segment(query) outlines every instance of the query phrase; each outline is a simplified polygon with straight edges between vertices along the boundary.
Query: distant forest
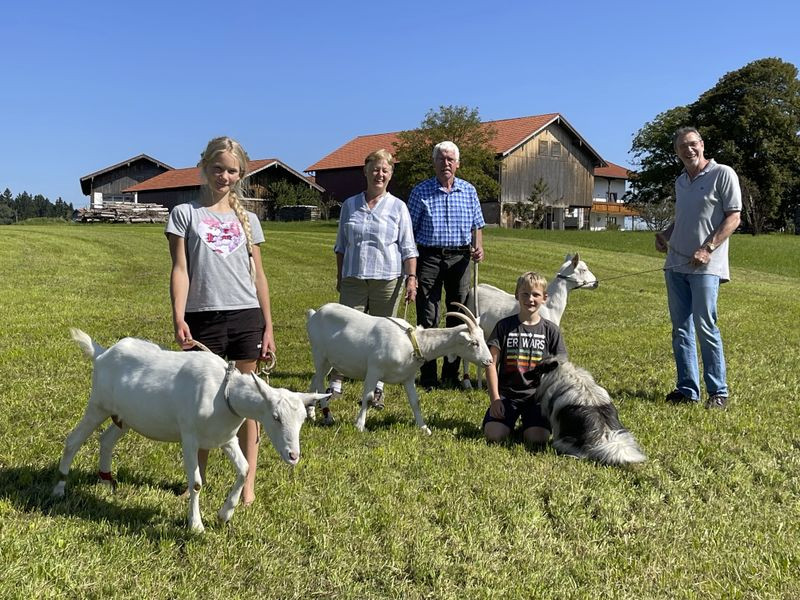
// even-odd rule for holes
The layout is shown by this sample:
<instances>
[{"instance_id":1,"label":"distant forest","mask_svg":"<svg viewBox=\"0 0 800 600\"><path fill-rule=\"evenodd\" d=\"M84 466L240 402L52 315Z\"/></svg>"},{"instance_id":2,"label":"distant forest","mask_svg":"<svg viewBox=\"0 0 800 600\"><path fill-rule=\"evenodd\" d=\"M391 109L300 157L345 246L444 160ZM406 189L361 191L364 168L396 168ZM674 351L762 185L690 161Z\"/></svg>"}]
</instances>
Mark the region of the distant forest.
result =
<instances>
[{"instance_id":1,"label":"distant forest","mask_svg":"<svg viewBox=\"0 0 800 600\"><path fill-rule=\"evenodd\" d=\"M38 194L33 196L27 192L23 192L14 196L7 187L0 197L0 225L6 225L37 217L71 219L74 211L72 203L66 203L59 196L53 204L47 197Z\"/></svg>"}]
</instances>

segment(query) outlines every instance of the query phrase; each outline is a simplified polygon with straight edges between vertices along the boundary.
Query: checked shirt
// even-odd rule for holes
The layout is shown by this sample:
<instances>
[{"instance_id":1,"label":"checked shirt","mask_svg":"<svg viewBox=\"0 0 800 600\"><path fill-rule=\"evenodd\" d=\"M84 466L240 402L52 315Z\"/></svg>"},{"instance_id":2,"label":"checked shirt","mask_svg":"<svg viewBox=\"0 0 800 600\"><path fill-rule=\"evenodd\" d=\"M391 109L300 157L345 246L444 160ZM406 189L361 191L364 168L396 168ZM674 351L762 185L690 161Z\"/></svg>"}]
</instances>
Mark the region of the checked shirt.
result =
<instances>
[{"instance_id":1,"label":"checked shirt","mask_svg":"<svg viewBox=\"0 0 800 600\"><path fill-rule=\"evenodd\" d=\"M408 202L408 207L414 232L416 243L423 246L442 247L456 247L470 245L472 229L484 228L485 224L476 190L469 182L455 177L450 193L444 190L435 176L420 183L412 190Z\"/></svg>"}]
</instances>

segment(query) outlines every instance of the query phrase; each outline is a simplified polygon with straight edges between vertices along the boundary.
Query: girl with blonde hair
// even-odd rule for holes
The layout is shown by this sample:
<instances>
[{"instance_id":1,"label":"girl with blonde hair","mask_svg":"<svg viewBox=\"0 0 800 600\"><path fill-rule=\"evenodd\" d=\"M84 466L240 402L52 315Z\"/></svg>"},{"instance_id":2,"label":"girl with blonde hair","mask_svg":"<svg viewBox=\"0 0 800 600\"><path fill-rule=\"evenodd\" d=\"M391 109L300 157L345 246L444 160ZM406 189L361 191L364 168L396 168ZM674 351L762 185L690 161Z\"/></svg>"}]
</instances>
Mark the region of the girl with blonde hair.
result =
<instances>
[{"instance_id":1,"label":"girl with blonde hair","mask_svg":"<svg viewBox=\"0 0 800 600\"><path fill-rule=\"evenodd\" d=\"M263 231L256 215L244 209L240 201L244 196L243 179L246 174L248 156L240 144L227 136L210 140L198 164L204 180L199 201L191 201L177 206L171 211L165 232L168 239L172 262L170 288L175 338L183 350L192 350L196 340L227 360L235 361L237 369L243 373L254 372L258 359L276 351L271 316L269 288L261 261L260 244L264 242ZM239 442L249 466L241 501L247 506L255 500L254 484L257 461L259 431L257 422L247 419L239 431ZM201 479L204 484L208 450L199 450Z\"/></svg>"}]
</instances>

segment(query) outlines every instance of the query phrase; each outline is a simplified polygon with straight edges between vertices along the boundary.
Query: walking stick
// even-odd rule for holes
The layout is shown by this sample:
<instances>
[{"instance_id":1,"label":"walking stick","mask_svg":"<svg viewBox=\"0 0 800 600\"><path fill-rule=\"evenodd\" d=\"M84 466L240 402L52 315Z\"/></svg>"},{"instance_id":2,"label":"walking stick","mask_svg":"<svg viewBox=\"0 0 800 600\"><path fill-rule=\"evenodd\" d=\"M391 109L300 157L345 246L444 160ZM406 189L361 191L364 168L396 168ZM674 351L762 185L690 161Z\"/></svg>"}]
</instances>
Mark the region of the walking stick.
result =
<instances>
[{"instance_id":1,"label":"walking stick","mask_svg":"<svg viewBox=\"0 0 800 600\"><path fill-rule=\"evenodd\" d=\"M479 268L479 264L477 261L473 261L473 294L475 311L474 312L476 319L480 317L480 310L478 292ZM478 389L482 388L482 374L480 365L476 363L476 384Z\"/></svg>"}]
</instances>

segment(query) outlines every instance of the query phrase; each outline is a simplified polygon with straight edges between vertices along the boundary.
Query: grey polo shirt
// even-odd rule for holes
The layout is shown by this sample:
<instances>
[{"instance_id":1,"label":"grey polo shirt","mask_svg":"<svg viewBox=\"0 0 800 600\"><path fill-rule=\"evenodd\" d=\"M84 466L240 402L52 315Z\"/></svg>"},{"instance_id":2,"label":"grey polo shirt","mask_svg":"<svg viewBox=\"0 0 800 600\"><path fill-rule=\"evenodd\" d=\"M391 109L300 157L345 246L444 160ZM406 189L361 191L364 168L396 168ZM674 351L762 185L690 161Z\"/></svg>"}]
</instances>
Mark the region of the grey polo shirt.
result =
<instances>
[{"instance_id":1,"label":"grey polo shirt","mask_svg":"<svg viewBox=\"0 0 800 600\"><path fill-rule=\"evenodd\" d=\"M673 270L680 273L710 274L719 276L722 283L730 279L728 256L728 239L712 252L710 262L697 267L686 264L698 248L708 241L714 231L723 221L727 212L741 211L742 199L738 176L731 167L719 164L712 159L700 173L691 181L685 169L675 181L676 206L673 231L669 241L670 248L666 260L665 267L676 265Z\"/></svg>"}]
</instances>

